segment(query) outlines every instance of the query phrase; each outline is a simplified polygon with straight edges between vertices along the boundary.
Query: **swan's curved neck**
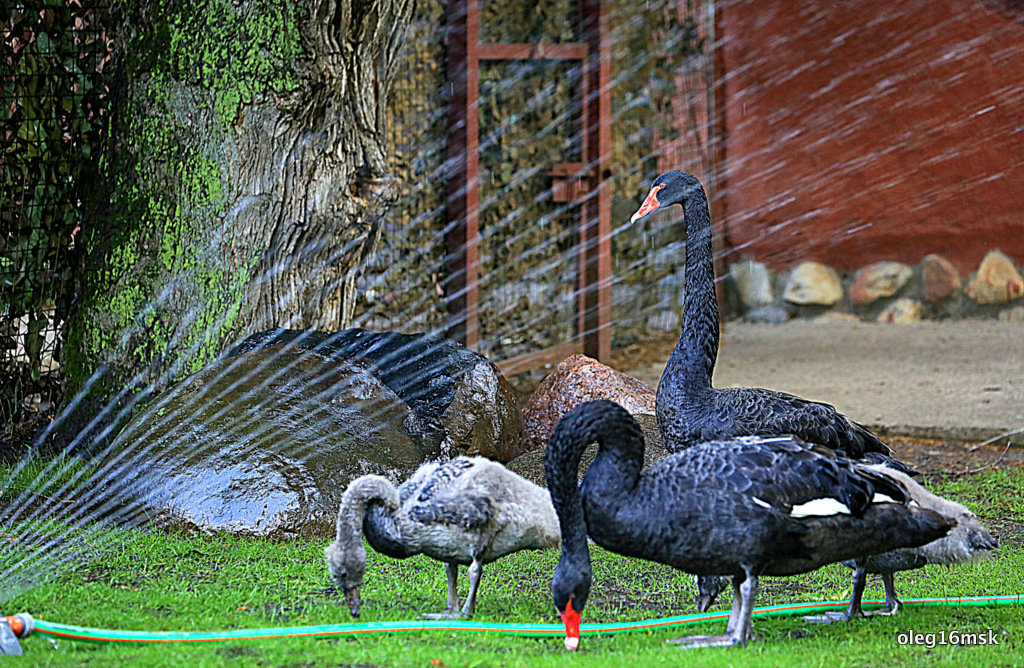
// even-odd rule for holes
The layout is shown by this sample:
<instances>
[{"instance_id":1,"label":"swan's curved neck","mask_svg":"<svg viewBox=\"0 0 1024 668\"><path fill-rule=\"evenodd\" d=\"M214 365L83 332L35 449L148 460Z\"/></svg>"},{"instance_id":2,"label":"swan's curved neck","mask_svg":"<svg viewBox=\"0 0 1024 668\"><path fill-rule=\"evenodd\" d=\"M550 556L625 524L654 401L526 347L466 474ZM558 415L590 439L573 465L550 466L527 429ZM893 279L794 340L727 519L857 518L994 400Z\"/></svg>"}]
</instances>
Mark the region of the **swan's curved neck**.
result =
<instances>
[{"instance_id":1,"label":"swan's curved neck","mask_svg":"<svg viewBox=\"0 0 1024 668\"><path fill-rule=\"evenodd\" d=\"M589 550L587 544L587 526L584 518L583 501L577 483L578 466L586 446L597 441L599 451L586 476L587 498L612 505L628 502L630 492L636 485L643 462L643 437L638 425L622 408L606 400L587 404L559 423L545 453L545 474L562 533L562 558L589 571Z\"/></svg>"},{"instance_id":2,"label":"swan's curved neck","mask_svg":"<svg viewBox=\"0 0 1024 668\"><path fill-rule=\"evenodd\" d=\"M687 232L685 271L684 317L680 337L663 374L662 384L666 384L666 389L675 393L692 394L710 389L717 356L719 337L719 314L715 290L712 243L712 230L707 201L702 189L697 189L684 203L684 213Z\"/></svg>"},{"instance_id":3,"label":"swan's curved neck","mask_svg":"<svg viewBox=\"0 0 1024 668\"><path fill-rule=\"evenodd\" d=\"M336 540L343 545L361 540L364 523L364 518L375 525L381 523L379 519L375 521L370 518L379 518L382 514L389 517L399 505L399 496L393 484L379 476L365 476L352 482L344 494L338 513L336 527ZM374 503L373 512L368 514L367 507ZM390 529L394 530L393 518L390 523ZM370 531L367 538L371 538ZM375 541L371 540L371 546Z\"/></svg>"}]
</instances>

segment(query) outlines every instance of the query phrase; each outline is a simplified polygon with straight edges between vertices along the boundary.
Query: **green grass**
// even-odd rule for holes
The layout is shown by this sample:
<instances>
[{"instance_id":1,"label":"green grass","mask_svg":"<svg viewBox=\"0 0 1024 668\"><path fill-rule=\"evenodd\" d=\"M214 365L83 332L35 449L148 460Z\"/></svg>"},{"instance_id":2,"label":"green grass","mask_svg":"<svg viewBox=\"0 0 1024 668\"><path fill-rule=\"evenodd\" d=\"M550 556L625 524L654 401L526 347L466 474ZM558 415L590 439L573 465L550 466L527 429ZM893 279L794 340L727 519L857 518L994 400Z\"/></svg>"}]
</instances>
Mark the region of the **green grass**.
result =
<instances>
[{"instance_id":1,"label":"green grass","mask_svg":"<svg viewBox=\"0 0 1024 668\"><path fill-rule=\"evenodd\" d=\"M755 620L756 641L744 649L681 650L665 641L675 636L720 631L725 622L655 632L584 638L578 654L564 652L559 638L532 639L481 634L430 633L337 638L246 641L200 645L125 645L52 642L40 635L22 641L26 654L19 665L274 666L318 665L367 666L754 666L1024 665L1024 607L908 608L895 617L821 626L793 617ZM160 532L131 534L131 540L4 603L3 614L25 611L54 622L114 629L157 630L209 630L340 623L352 621L328 577L322 554L327 540L280 542L223 536L193 537ZM626 559L594 547L594 589L584 615L584 622L624 621L694 612L691 577L653 563ZM548 589L558 552L520 553L486 567L476 619L482 621L556 623ZM412 620L444 606L444 567L424 557L395 562L370 551L361 620ZM933 567L897 576L901 597L1021 593L1024 589L1024 548L1020 534L1002 535L1003 545L996 559L950 569ZM1020 499L1024 472L993 470L968 478L938 482L934 489L968 504L988 525L1024 520ZM765 578L758 605L845 598L849 592L849 569L834 565L798 578ZM1001 643L997 647L899 646L897 636L905 631L939 634L943 630L986 634L991 628ZM870 580L866 598L882 597L881 582Z\"/></svg>"}]
</instances>

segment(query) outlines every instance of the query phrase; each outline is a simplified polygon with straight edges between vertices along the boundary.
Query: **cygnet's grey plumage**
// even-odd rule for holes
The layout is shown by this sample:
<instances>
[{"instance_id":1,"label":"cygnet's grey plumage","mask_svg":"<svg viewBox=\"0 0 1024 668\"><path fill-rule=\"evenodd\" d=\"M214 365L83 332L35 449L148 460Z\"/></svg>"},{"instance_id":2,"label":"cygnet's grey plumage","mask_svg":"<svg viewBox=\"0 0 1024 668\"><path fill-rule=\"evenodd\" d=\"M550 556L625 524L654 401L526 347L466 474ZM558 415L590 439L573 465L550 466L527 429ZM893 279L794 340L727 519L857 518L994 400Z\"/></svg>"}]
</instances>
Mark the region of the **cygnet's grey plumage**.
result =
<instances>
[{"instance_id":1,"label":"cygnet's grey plumage","mask_svg":"<svg viewBox=\"0 0 1024 668\"><path fill-rule=\"evenodd\" d=\"M909 492L912 500L921 507L932 510L957 522L946 536L919 547L900 549L875 555L860 561L843 561L844 565L854 569L851 600L848 609L841 613L831 613L811 619L817 621L848 620L854 616L891 615L899 611L901 604L895 591L894 572L917 569L932 564L952 565L987 558L999 546L996 538L989 534L970 510L961 504L932 493L903 473L880 465L871 466L902 482ZM886 606L880 610L866 612L860 608L867 573L882 574L886 592Z\"/></svg>"},{"instance_id":2,"label":"cygnet's grey plumage","mask_svg":"<svg viewBox=\"0 0 1024 668\"><path fill-rule=\"evenodd\" d=\"M374 549L390 557L405 558L421 553L445 563L448 582L447 608L434 617L449 617L473 614L483 564L520 550L556 547L560 540L558 520L546 490L510 471L500 464L482 457L458 457L448 461L423 464L411 478L397 488L381 476L368 475L352 481L344 494L338 514L336 539L324 552L333 581L344 593L352 614L357 616L360 604L359 589L363 580L366 559L362 533ZM469 565L470 589L461 612L456 587L458 564Z\"/></svg>"}]
</instances>

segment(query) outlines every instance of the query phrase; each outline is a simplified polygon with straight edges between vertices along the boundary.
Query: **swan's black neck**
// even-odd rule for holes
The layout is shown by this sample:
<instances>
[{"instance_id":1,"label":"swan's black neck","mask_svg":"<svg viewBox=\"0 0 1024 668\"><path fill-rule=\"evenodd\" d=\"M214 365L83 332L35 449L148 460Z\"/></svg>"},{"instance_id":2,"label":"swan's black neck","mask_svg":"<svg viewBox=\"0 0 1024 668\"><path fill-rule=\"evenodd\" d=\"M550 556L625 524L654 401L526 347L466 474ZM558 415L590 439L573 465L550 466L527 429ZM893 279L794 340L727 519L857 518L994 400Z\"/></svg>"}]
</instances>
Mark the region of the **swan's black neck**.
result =
<instances>
[{"instance_id":1,"label":"swan's black neck","mask_svg":"<svg viewBox=\"0 0 1024 668\"><path fill-rule=\"evenodd\" d=\"M583 502L577 483L577 471L582 454L589 443L598 442L599 451L586 476L585 484L587 497L597 503L612 505L626 502L639 477L643 462L643 435L634 419L619 405L607 400L584 403L573 409L559 422L546 449L544 462L546 478L553 505L558 516L562 535L562 555L552 586L558 606L565 604L557 599L559 587L568 587L576 596L575 610L581 610L589 590L590 560L587 539L588 526L584 517ZM578 586L567 582L572 580L586 581L585 593L578 591Z\"/></svg>"},{"instance_id":2,"label":"swan's black neck","mask_svg":"<svg viewBox=\"0 0 1024 668\"><path fill-rule=\"evenodd\" d=\"M416 554L413 550L403 542L401 533L397 526L392 513L388 512L381 503L371 503L366 509L363 519L363 532L369 543L375 550L392 558L405 558Z\"/></svg>"},{"instance_id":3,"label":"swan's black neck","mask_svg":"<svg viewBox=\"0 0 1024 668\"><path fill-rule=\"evenodd\" d=\"M712 230L707 199L702 187L698 184L689 189L689 195L683 204L687 236L686 248L684 314L680 337L663 374L658 390L673 396L693 395L710 389L716 360L719 340L719 314L715 290L712 243Z\"/></svg>"}]
</instances>

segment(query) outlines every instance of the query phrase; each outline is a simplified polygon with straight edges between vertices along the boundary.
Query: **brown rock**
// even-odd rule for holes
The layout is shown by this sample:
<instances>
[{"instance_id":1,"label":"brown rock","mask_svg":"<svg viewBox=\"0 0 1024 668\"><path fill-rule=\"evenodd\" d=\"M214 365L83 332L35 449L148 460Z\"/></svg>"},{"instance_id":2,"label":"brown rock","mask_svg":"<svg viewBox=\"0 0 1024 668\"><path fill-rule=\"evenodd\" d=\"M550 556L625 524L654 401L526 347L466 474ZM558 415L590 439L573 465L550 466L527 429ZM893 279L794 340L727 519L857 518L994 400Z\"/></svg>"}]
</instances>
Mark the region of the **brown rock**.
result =
<instances>
[{"instance_id":1,"label":"brown rock","mask_svg":"<svg viewBox=\"0 0 1024 668\"><path fill-rule=\"evenodd\" d=\"M929 254L924 259L921 266L922 276L922 285L920 293L921 299L926 302L935 303L946 299L953 295L961 286L961 279L959 273L949 260L936 254Z\"/></svg>"},{"instance_id":2,"label":"brown rock","mask_svg":"<svg viewBox=\"0 0 1024 668\"><path fill-rule=\"evenodd\" d=\"M668 455L662 441L655 416L642 413L634 415L643 432L645 441L644 458L644 468L648 467L654 462ZM523 454L507 464L508 469L541 486L546 486L543 463L544 453L544 447ZM596 443L587 447L582 456L579 468L579 478L583 476L596 455L597 451Z\"/></svg>"},{"instance_id":3,"label":"brown rock","mask_svg":"<svg viewBox=\"0 0 1024 668\"><path fill-rule=\"evenodd\" d=\"M843 293L838 274L829 266L815 262L803 262L793 269L788 280L783 296L785 301L799 305L833 305L842 299Z\"/></svg>"},{"instance_id":4,"label":"brown rock","mask_svg":"<svg viewBox=\"0 0 1024 668\"><path fill-rule=\"evenodd\" d=\"M885 308L876 318L877 322L893 324L907 324L920 321L924 318L925 312L923 305L914 299L902 298L894 301Z\"/></svg>"},{"instance_id":5,"label":"brown rock","mask_svg":"<svg viewBox=\"0 0 1024 668\"><path fill-rule=\"evenodd\" d=\"M908 265L897 262L879 262L860 269L856 274L855 279L850 291L851 300L854 304L867 305L882 297L888 297L893 295L906 284L912 274L912 269Z\"/></svg>"},{"instance_id":6,"label":"brown rock","mask_svg":"<svg viewBox=\"0 0 1024 668\"><path fill-rule=\"evenodd\" d=\"M523 435L523 450L529 451L545 447L556 424L572 408L587 401L606 399L616 401L632 414L655 414L655 393L647 384L586 356L577 354L565 359L553 372L544 379L522 408L524 430Z\"/></svg>"},{"instance_id":7,"label":"brown rock","mask_svg":"<svg viewBox=\"0 0 1024 668\"><path fill-rule=\"evenodd\" d=\"M992 304L1009 302L1018 298L1024 294L1024 280L1018 272L1011 259L999 250L992 250L986 254L975 276L969 283L966 290L968 296L980 304Z\"/></svg>"}]
</instances>

